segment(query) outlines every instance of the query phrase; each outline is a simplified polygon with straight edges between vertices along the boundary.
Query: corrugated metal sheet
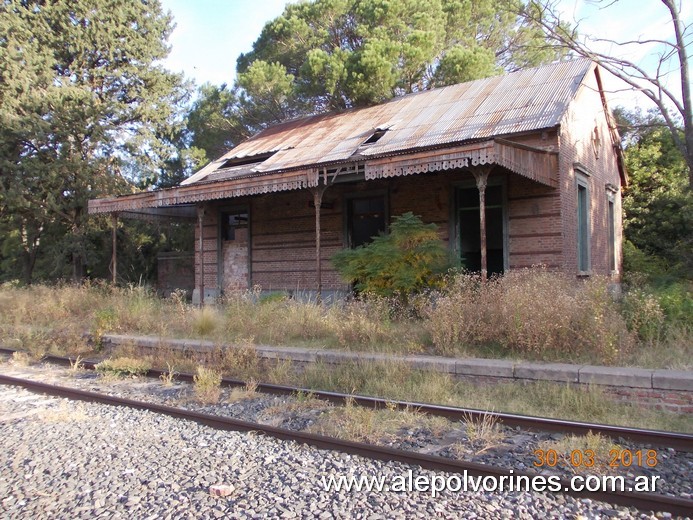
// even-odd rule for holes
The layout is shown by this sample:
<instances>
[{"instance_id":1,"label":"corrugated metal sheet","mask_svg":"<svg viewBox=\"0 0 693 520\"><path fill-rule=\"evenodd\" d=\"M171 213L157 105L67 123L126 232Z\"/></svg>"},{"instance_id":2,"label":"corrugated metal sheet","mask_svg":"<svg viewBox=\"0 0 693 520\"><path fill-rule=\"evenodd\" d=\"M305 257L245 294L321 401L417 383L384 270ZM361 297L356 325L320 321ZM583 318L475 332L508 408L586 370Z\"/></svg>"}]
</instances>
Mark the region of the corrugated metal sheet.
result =
<instances>
[{"instance_id":1,"label":"corrugated metal sheet","mask_svg":"<svg viewBox=\"0 0 693 520\"><path fill-rule=\"evenodd\" d=\"M189 184L234 176L232 172L213 174L226 160L276 152L265 161L252 167L253 172L262 173L349 160L356 152L367 158L425 148L553 127L558 124L584 78L593 66L591 60L579 59L521 71L503 76L484 79L403 96L373 107L308 117L273 126L237 146L223 157L207 166L182 184ZM388 125L389 129L380 140L367 146L360 146L376 129Z\"/></svg>"}]
</instances>

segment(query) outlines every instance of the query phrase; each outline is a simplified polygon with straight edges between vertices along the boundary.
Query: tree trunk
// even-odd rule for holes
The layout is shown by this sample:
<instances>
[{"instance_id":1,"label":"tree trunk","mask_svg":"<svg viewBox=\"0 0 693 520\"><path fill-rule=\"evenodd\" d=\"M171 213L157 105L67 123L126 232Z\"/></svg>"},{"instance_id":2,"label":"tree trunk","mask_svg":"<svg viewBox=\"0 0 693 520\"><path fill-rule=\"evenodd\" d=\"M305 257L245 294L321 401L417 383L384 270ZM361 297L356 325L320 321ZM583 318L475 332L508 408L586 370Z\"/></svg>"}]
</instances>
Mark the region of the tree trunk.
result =
<instances>
[{"instance_id":1,"label":"tree trunk","mask_svg":"<svg viewBox=\"0 0 693 520\"><path fill-rule=\"evenodd\" d=\"M81 235L82 228L80 223L82 211L82 208L78 207L75 210L74 218L72 226L72 231L73 235L76 239L76 243L73 247L72 257L73 275L73 283L77 285L82 283L84 276L84 268L83 257L81 249L82 244Z\"/></svg>"},{"instance_id":2,"label":"tree trunk","mask_svg":"<svg viewBox=\"0 0 693 520\"><path fill-rule=\"evenodd\" d=\"M72 263L73 265L73 282L77 285L81 284L84 277L84 267L83 262L82 255L78 253L73 253Z\"/></svg>"},{"instance_id":3,"label":"tree trunk","mask_svg":"<svg viewBox=\"0 0 693 520\"><path fill-rule=\"evenodd\" d=\"M22 259L22 273L23 281L25 285L31 285L33 281L33 272L36 260L37 254L37 248L33 248L29 251L23 250L21 255Z\"/></svg>"},{"instance_id":4,"label":"tree trunk","mask_svg":"<svg viewBox=\"0 0 693 520\"><path fill-rule=\"evenodd\" d=\"M32 237L26 225L22 223L21 228L22 244L21 260L22 262L22 274L23 282L27 285L31 285L33 281L33 272L38 254L39 242L42 228L40 225L37 232Z\"/></svg>"}]
</instances>

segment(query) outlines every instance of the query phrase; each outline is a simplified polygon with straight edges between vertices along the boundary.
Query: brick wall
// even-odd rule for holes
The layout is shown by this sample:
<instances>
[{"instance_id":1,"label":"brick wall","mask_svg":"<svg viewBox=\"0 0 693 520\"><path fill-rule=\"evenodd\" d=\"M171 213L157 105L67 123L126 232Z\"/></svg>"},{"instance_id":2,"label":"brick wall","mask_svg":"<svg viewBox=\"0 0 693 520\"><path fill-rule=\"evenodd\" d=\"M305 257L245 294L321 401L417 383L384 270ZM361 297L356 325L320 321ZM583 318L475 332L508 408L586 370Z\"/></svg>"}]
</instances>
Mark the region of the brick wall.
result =
<instances>
[{"instance_id":1,"label":"brick wall","mask_svg":"<svg viewBox=\"0 0 693 520\"><path fill-rule=\"evenodd\" d=\"M205 255L205 289L217 288L220 279L218 251L218 216L224 205L247 206L250 214L250 283L268 291L282 290L293 291L314 290L316 286L315 265L315 217L312 194L306 189L215 203L206 205L203 230ZM393 179L333 185L325 192L321 209L323 289L342 291L349 289L331 265L330 257L345 246L346 202L347 198L374 193L385 194L388 210L387 222L396 216L411 210L426 222L438 224L441 239L455 247L454 229L450 221L456 186L475 186L474 177L467 169L407 176ZM497 166L491 173L490 182L500 181L506 185L509 267L515 268L541 264L558 268L563 262L561 234L560 197L556 190L512 173ZM547 144L540 136L528 136L524 141ZM195 256L199 257L199 229L196 228ZM196 268L196 287L199 287L199 264Z\"/></svg>"},{"instance_id":2,"label":"brick wall","mask_svg":"<svg viewBox=\"0 0 693 520\"><path fill-rule=\"evenodd\" d=\"M315 221L315 209L311 205L314 196L307 190L264 195L253 199L251 217L251 248L252 284L261 286L263 290L277 290L302 291L316 288ZM336 186L326 191L321 209L321 237L322 283L325 290L345 289L344 284L332 267L329 259L334 253L342 248L343 238L342 207L341 190Z\"/></svg>"},{"instance_id":3,"label":"brick wall","mask_svg":"<svg viewBox=\"0 0 693 520\"><path fill-rule=\"evenodd\" d=\"M559 164L561 193L561 208L563 215L563 249L566 253L561 266L568 271L577 273L577 206L576 163L581 163L588 174L587 180L590 197L590 253L591 273L612 276L616 280L620 279L622 259L621 248L622 233L620 189L614 195L616 222L616 272L612 274L609 267L607 216L607 183L619 188L620 182L616 158L607 123L607 118L598 89L597 80L595 74L589 74L585 81L585 88L580 89L577 96L570 105L561 124ZM595 126L599 135L600 143L595 152L593 138Z\"/></svg>"},{"instance_id":4,"label":"brick wall","mask_svg":"<svg viewBox=\"0 0 693 520\"><path fill-rule=\"evenodd\" d=\"M510 268L522 268L540 264L553 268L560 267L563 261L561 227L560 196L557 190L532 181L523 177L510 174L508 178L508 222L509 264Z\"/></svg>"}]
</instances>

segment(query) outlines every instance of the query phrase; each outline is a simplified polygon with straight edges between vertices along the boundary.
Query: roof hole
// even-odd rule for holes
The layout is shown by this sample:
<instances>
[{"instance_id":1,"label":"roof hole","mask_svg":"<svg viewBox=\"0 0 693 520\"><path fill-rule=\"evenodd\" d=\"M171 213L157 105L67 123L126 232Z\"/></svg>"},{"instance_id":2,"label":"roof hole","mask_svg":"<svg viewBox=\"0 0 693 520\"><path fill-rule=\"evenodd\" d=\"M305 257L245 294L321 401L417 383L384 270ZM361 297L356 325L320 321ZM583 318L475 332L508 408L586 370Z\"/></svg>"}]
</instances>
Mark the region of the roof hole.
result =
<instances>
[{"instance_id":1,"label":"roof hole","mask_svg":"<svg viewBox=\"0 0 693 520\"><path fill-rule=\"evenodd\" d=\"M243 157L237 158L231 158L225 161L220 168L220 169L251 164L261 163L276 153L277 152L269 152L271 153L266 153Z\"/></svg>"},{"instance_id":2,"label":"roof hole","mask_svg":"<svg viewBox=\"0 0 693 520\"><path fill-rule=\"evenodd\" d=\"M387 131L387 129L377 129L367 140L362 143L364 145L371 144L377 142Z\"/></svg>"}]
</instances>

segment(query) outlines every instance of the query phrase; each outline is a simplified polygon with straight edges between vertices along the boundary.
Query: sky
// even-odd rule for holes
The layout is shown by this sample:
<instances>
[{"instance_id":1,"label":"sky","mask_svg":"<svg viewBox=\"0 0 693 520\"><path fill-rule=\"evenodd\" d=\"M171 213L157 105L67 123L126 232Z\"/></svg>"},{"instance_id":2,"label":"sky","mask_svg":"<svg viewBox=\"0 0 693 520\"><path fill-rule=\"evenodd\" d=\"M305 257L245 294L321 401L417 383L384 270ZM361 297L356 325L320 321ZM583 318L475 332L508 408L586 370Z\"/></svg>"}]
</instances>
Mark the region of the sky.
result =
<instances>
[{"instance_id":1,"label":"sky","mask_svg":"<svg viewBox=\"0 0 693 520\"><path fill-rule=\"evenodd\" d=\"M183 73L199 85L206 82L218 85L223 83L232 84L234 80L236 60L241 53L250 51L265 23L279 16L288 2L284 0L162 0L164 10L171 10L176 26L169 40L172 51L164 63L170 70ZM671 21L660 0L623 0L598 2L594 0L561 0L559 6L565 18L578 25L580 33L617 41L640 40L651 38L669 38L673 33ZM642 45L625 47L604 43L594 43L595 50L618 55L648 67L655 63L652 49ZM624 86L607 79L605 87L609 92L610 106L624 105L630 108L650 108L650 103L640 94L615 92ZM681 0L683 5L683 20L689 23L693 22L693 1ZM671 86L681 91L675 81Z\"/></svg>"},{"instance_id":2,"label":"sky","mask_svg":"<svg viewBox=\"0 0 693 520\"><path fill-rule=\"evenodd\" d=\"M265 23L281 15L288 0L161 0L164 10L169 10L173 15L176 26L169 40L171 52L164 64L171 70L177 72L183 71L188 78L194 79L198 85L208 82L218 85L223 83L232 84L235 77L236 59L242 53L252 50L252 44L259 36Z\"/></svg>"}]
</instances>

